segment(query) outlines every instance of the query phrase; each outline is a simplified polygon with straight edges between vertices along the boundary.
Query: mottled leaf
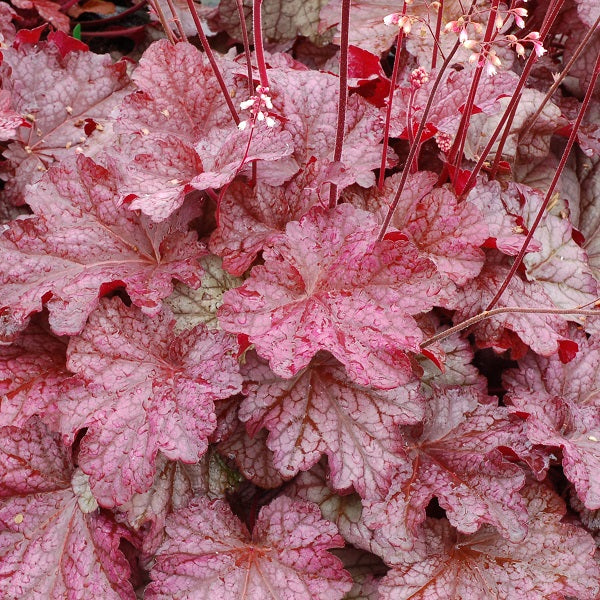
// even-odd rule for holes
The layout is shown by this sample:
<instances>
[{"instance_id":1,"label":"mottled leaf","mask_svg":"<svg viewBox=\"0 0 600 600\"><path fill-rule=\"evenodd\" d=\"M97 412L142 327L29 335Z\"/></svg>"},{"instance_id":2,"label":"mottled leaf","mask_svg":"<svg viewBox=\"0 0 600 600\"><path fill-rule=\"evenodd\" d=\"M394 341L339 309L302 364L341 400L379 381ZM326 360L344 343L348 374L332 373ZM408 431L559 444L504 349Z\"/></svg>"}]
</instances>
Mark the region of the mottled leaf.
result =
<instances>
[{"instance_id":1,"label":"mottled leaf","mask_svg":"<svg viewBox=\"0 0 600 600\"><path fill-rule=\"evenodd\" d=\"M43 181L28 192L27 201L34 212L33 216L13 221L0 237L0 282L3 294L0 303L0 339L12 339L17 331L24 328L30 315L46 306L50 314L50 324L54 332L60 335L72 335L81 331L89 314L97 304L103 289L124 286L134 304L150 314L160 311L160 301L172 292L172 277L189 285L199 286L201 272L197 261L205 252L193 233L187 232L187 223L195 214L184 206L178 215L158 226L118 205L115 184L111 174L88 158L78 157L76 161L65 161L49 171Z\"/></svg>"},{"instance_id":2,"label":"mottled leaf","mask_svg":"<svg viewBox=\"0 0 600 600\"><path fill-rule=\"evenodd\" d=\"M329 548L342 547L343 541L334 525L321 519L318 507L313 504L281 497L261 509L252 533L234 516L226 503L219 500L210 502L201 498L193 500L187 508L179 511L167 520L167 539L158 551L155 565L151 573L152 581L146 590L145 598L152 600L180 597L201 597L228 600L233 597L240 600L286 598L290 600L304 600L308 598L327 600L340 600L352 586L350 576L344 571L340 560L328 552Z\"/></svg>"},{"instance_id":3,"label":"mottled leaf","mask_svg":"<svg viewBox=\"0 0 600 600\"><path fill-rule=\"evenodd\" d=\"M234 355L238 346L231 337L221 332L209 331L202 325L174 336L174 318L166 309L151 319L143 315L139 309L127 308L119 299L103 300L100 307L91 315L83 332L70 340L68 351L68 368L88 384L69 387L59 405L61 416L61 431L72 438L78 430L87 427L87 432L81 443L79 465L90 477L90 482L95 495L103 506L114 506L129 501L134 492L146 492L154 479L156 457L159 450L170 460L196 463L208 448L207 439L216 426L213 400L227 397L239 391L242 382Z\"/></svg>"},{"instance_id":4,"label":"mottled leaf","mask_svg":"<svg viewBox=\"0 0 600 600\"><path fill-rule=\"evenodd\" d=\"M531 484L522 491L527 504L529 531L527 537L518 543L502 538L491 526L486 526L476 534L468 536L454 532L447 521L430 519L426 523L417 547L397 560L380 584L380 600L453 600L457 598L473 600L517 600L523 598L530 600L573 597L583 600L594 600L600 591L600 568L593 558L595 548L592 537L576 525L561 523L565 510L563 502L557 495L540 484Z\"/></svg>"},{"instance_id":5,"label":"mottled leaf","mask_svg":"<svg viewBox=\"0 0 600 600\"><path fill-rule=\"evenodd\" d=\"M129 580L130 567L119 548L120 540L127 532L98 510L98 506L90 492L86 476L72 465L69 452L58 437L48 432L41 424L30 421L25 429L9 427L0 429L0 593L3 598L42 598L50 600L76 600L88 595L109 600L134 600L135 595Z\"/></svg>"},{"instance_id":6,"label":"mottled leaf","mask_svg":"<svg viewBox=\"0 0 600 600\"><path fill-rule=\"evenodd\" d=\"M438 288L432 263L419 257L411 243L400 241L376 241L377 223L372 215L344 203L331 212L316 206L299 222L288 223L286 232L277 245L264 251L265 264L254 268L243 286L225 293L223 306L219 310L219 322L226 331L247 334L261 356L268 358L274 372L283 377L292 377L305 367L319 350L328 350L345 365L351 379L361 385L372 385L383 389L395 387L409 380L411 369L406 351L417 351L423 335L411 315L428 310L434 304Z\"/></svg>"}]
</instances>

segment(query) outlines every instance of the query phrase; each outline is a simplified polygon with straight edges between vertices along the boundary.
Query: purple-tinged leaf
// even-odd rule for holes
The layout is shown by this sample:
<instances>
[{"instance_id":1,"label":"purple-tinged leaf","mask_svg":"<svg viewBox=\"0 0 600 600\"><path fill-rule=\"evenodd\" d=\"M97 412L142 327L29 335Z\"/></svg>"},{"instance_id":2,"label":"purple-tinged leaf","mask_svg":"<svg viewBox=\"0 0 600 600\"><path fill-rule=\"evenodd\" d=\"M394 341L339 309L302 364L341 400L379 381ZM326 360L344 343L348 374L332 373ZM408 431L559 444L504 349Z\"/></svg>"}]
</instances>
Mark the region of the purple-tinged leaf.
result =
<instances>
[{"instance_id":1,"label":"purple-tinged leaf","mask_svg":"<svg viewBox=\"0 0 600 600\"><path fill-rule=\"evenodd\" d=\"M3 178L7 180L5 192L12 202L19 204L25 203L26 185L37 182L53 162L60 161L75 153L77 149L87 151L82 145L92 141L98 132L109 127L113 121L111 114L129 89L129 81L124 60L114 64L109 55L98 55L91 52L69 52L64 58L56 44L48 42L2 50L4 60L0 68L0 77L3 81L3 87L11 93L13 110L19 113L28 122L18 129L16 138L4 153L9 171Z\"/></svg>"},{"instance_id":2,"label":"purple-tinged leaf","mask_svg":"<svg viewBox=\"0 0 600 600\"><path fill-rule=\"evenodd\" d=\"M352 586L350 576L343 570L341 561L328 552L329 549L343 546L343 541L334 525L323 520L316 505L281 497L261 509L252 533L234 516L226 503L219 500L194 499L187 508L177 512L167 519L167 539L157 552L155 565L151 573L152 581L146 590L145 597L150 600L184 597L213 598L217 600L270 598L340 600Z\"/></svg>"},{"instance_id":3,"label":"purple-tinged leaf","mask_svg":"<svg viewBox=\"0 0 600 600\"><path fill-rule=\"evenodd\" d=\"M519 369L508 371L505 376L508 392L507 399L514 411L527 418L527 434L530 441L535 444L560 448L562 452L562 462L565 475L573 484L585 506L590 509L600 509L600 482L598 476L600 469L600 402L597 397L600 392L600 345L594 337L589 339L583 334L572 330L573 338L579 346L579 351L574 359L565 365L557 355L546 358L529 353L519 364Z\"/></svg>"},{"instance_id":4,"label":"purple-tinged leaf","mask_svg":"<svg viewBox=\"0 0 600 600\"><path fill-rule=\"evenodd\" d=\"M600 567L593 557L595 546L590 535L575 525L561 523L565 510L562 500L553 492L541 484L529 484L523 491L528 513L529 532L522 542L512 542L502 537L491 526L486 526L475 534L469 536L454 532L447 521L430 519L425 524L423 533L414 550L397 558L387 576L380 582L380 600L453 600L457 598L479 600L494 598L500 600L545 600L552 598L576 597L580 600L595 600L600 592Z\"/></svg>"},{"instance_id":5,"label":"purple-tinged leaf","mask_svg":"<svg viewBox=\"0 0 600 600\"><path fill-rule=\"evenodd\" d=\"M83 332L70 340L68 351L68 368L88 384L69 387L58 407L61 413L61 431L72 439L78 430L87 427L79 455L79 465L90 477L90 483L100 505L111 507L129 501L134 492L147 492L154 479L156 457L159 450L170 459L195 464L207 450L209 437L216 425L213 401L237 393L242 386L235 354L238 346L231 337L221 332L209 331L202 325L175 336L173 316L166 309L151 319L143 315L139 309L128 308L118 299L102 300L100 307L91 315Z\"/></svg>"},{"instance_id":6,"label":"purple-tinged leaf","mask_svg":"<svg viewBox=\"0 0 600 600\"><path fill-rule=\"evenodd\" d=\"M0 301L0 339L13 340L17 332L25 327L31 314L40 311L44 305L48 308L51 329L60 336L80 333L89 314L97 305L99 296L115 287L124 286L133 303L151 315L160 310L161 300L171 293L173 277L196 288L200 283L198 259L206 252L193 233L187 231L187 223L195 215L185 206L169 220L158 226L118 205L115 185L110 173L87 158L79 157L75 160L65 161L49 171L42 181L28 192L27 200L35 215L13 221L0 236L0 282L3 291Z\"/></svg>"},{"instance_id":7,"label":"purple-tinged leaf","mask_svg":"<svg viewBox=\"0 0 600 600\"><path fill-rule=\"evenodd\" d=\"M561 315L513 312L499 314L480 322L473 327L477 343L481 347L492 347L500 351L512 348L516 358L523 354L523 344L527 345L536 353L546 356L556 353L561 349L577 350L569 338L567 319ZM463 321L485 310L508 274L509 269L502 264L490 262L485 266L480 275L460 289L454 297L456 322ZM552 301L538 282L524 282L517 273L511 280L506 290L496 306L501 307L554 308ZM513 338L514 333L519 339Z\"/></svg>"},{"instance_id":8,"label":"purple-tinged leaf","mask_svg":"<svg viewBox=\"0 0 600 600\"><path fill-rule=\"evenodd\" d=\"M309 469L318 462L323 454L327 454L332 487L337 490L347 490L352 486L363 497L383 497L388 492L393 471L406 461L398 425L417 423L423 416L422 400L416 391L416 385L407 385L386 391L376 391L354 384L336 360L316 358L310 366L290 380L281 379L272 373L268 366L258 361L246 372L244 392L247 396L241 403L239 417L246 425L251 436L264 426L270 431L266 444L273 453L273 464L286 479Z\"/></svg>"},{"instance_id":9,"label":"purple-tinged leaf","mask_svg":"<svg viewBox=\"0 0 600 600\"><path fill-rule=\"evenodd\" d=\"M32 415L38 415L47 423L52 422L54 410L53 405L60 393L60 386L71 375L66 368L66 341L53 336L38 324L32 323L12 345L0 345L0 426L9 426L24 427Z\"/></svg>"},{"instance_id":10,"label":"purple-tinged leaf","mask_svg":"<svg viewBox=\"0 0 600 600\"><path fill-rule=\"evenodd\" d=\"M497 449L511 439L513 426L508 410L499 408L473 389L450 388L446 390L435 390L434 396L429 400L423 425L413 428L412 437L405 433L407 458L399 469L386 500L364 500L366 524L399 549L411 549L418 533L418 527L425 519L425 508L434 495L445 510L451 523L463 533L474 533L482 524L494 524L504 536L516 542L523 539L527 531L527 518L524 506L518 492L524 482L524 475L519 467L504 460Z\"/></svg>"},{"instance_id":11,"label":"purple-tinged leaf","mask_svg":"<svg viewBox=\"0 0 600 600\"><path fill-rule=\"evenodd\" d=\"M268 358L273 371L280 376L290 378L308 365L312 357L320 350L327 350L343 363L351 379L360 385L370 385L383 389L396 387L411 379L411 365L406 351L417 351L423 335L411 315L429 310L435 303L439 287L432 262L419 257L413 245L402 241L376 241L378 227L375 217L344 203L331 212L316 206L298 222L289 223L279 243L264 251L265 264L253 268L250 278L239 288L226 292L218 315L221 327L227 331L246 334L261 356Z\"/></svg>"},{"instance_id":12,"label":"purple-tinged leaf","mask_svg":"<svg viewBox=\"0 0 600 600\"><path fill-rule=\"evenodd\" d=\"M98 506L87 485L87 477L72 465L68 451L58 437L48 432L41 424L31 420L25 430L12 427L1 428L0 439L0 595L5 598L42 598L50 600L77 600L88 594L107 600L136 599L129 580L130 566L119 548L120 538L127 536L127 532L98 510Z\"/></svg>"}]
</instances>

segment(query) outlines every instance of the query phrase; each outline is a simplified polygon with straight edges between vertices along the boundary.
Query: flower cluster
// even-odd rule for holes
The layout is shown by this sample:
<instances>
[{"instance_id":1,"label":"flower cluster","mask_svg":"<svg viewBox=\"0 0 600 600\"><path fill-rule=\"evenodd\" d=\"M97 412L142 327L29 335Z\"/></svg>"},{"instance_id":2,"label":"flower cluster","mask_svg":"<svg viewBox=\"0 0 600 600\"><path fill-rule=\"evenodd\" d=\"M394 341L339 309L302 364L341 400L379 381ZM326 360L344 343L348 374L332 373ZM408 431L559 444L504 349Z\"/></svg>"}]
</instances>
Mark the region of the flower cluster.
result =
<instances>
[{"instance_id":1,"label":"flower cluster","mask_svg":"<svg viewBox=\"0 0 600 600\"><path fill-rule=\"evenodd\" d=\"M248 126L249 122L253 125L258 121L264 121L269 128L275 126L275 120L268 112L273 109L272 99L268 94L269 88L265 86L259 85L256 89L256 93L248 99L240 103L240 109L245 110L250 109L251 115L251 119L241 121L238 126L240 130L244 130Z\"/></svg>"}]
</instances>

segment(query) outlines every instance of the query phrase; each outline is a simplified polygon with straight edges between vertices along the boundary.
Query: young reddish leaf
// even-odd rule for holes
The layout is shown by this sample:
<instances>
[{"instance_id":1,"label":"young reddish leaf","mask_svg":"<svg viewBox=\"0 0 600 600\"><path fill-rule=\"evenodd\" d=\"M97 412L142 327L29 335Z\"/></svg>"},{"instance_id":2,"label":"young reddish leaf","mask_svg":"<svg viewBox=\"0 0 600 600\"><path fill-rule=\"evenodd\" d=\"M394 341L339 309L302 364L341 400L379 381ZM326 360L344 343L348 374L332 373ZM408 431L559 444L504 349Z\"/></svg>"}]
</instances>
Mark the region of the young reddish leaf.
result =
<instances>
[{"instance_id":1,"label":"young reddish leaf","mask_svg":"<svg viewBox=\"0 0 600 600\"><path fill-rule=\"evenodd\" d=\"M66 342L46 332L40 325L32 323L11 346L0 345L0 426L12 425L23 428L30 417L37 414L47 423L52 421L52 404L58 398L61 384L71 375L66 369Z\"/></svg>"},{"instance_id":2,"label":"young reddish leaf","mask_svg":"<svg viewBox=\"0 0 600 600\"><path fill-rule=\"evenodd\" d=\"M600 469L600 402L596 394L600 387L600 345L594 337L589 339L583 334L572 330L572 336L581 349L575 358L565 365L558 356L546 358L529 354L520 362L519 369L507 372L505 376L508 392L507 399L515 412L527 417L527 434L530 441L535 444L561 448L563 468L566 476L574 485L580 498L588 509L600 509L600 483L598 476Z\"/></svg>"},{"instance_id":3,"label":"young reddish leaf","mask_svg":"<svg viewBox=\"0 0 600 600\"><path fill-rule=\"evenodd\" d=\"M146 492L154 479L156 457L159 449L168 459L194 463L207 451L207 439L216 426L213 400L227 397L241 390L241 377L235 355L237 346L233 338L221 332L208 331L202 324L175 337L173 316L166 309L151 319L143 315L139 309L126 307L118 298L101 301L100 307L90 315L87 325L81 334L71 339L68 350L68 368L88 384L67 388L59 405L62 432L72 437L83 427L89 428L82 441L78 460L81 467L90 477L91 486L100 504L109 507L129 501L134 492Z\"/></svg>"},{"instance_id":4,"label":"young reddish leaf","mask_svg":"<svg viewBox=\"0 0 600 600\"><path fill-rule=\"evenodd\" d=\"M356 385L349 380L344 370L336 361L324 357L315 359L309 367L290 380L282 380L271 372L267 365L257 361L247 371L244 391L247 395L240 406L239 417L246 425L251 436L264 426L270 431L267 443L273 453L273 464L286 479L311 468L325 453L328 458L332 488L345 491L352 486L363 497L383 497L389 489L393 471L405 461L398 425L417 423L423 416L423 407L415 385L407 385L388 391L376 391Z\"/></svg>"},{"instance_id":5,"label":"young reddish leaf","mask_svg":"<svg viewBox=\"0 0 600 600\"><path fill-rule=\"evenodd\" d=\"M247 334L260 355L268 358L274 372L283 377L291 377L307 366L318 350L327 350L345 365L350 378L360 385L389 389L407 382L411 377L411 367L406 351L418 351L422 335L412 315L429 310L435 302L439 288L432 263L419 257L409 242L376 241L378 227L375 217L344 203L331 211L315 206L298 222L291 222L277 245L264 251L265 264L253 268L250 278L241 287L225 293L223 306L219 310L219 322L226 331Z\"/></svg>"},{"instance_id":6,"label":"young reddish leaf","mask_svg":"<svg viewBox=\"0 0 600 600\"><path fill-rule=\"evenodd\" d=\"M451 523L464 533L473 533L483 524L493 524L508 538L516 542L523 539L527 530L526 512L518 491L524 483L524 475L519 467L505 461L496 449L512 438L512 422L507 410L488 403L483 404L478 401L486 398L472 388L452 388L445 390L435 390L434 396L429 400L423 425L416 428L406 442L407 459L398 471L386 500L365 500L366 523L394 545L402 549L411 549L419 526L425 519L425 508L434 495L445 510Z\"/></svg>"},{"instance_id":7,"label":"young reddish leaf","mask_svg":"<svg viewBox=\"0 0 600 600\"><path fill-rule=\"evenodd\" d=\"M195 327L198 323L203 323L210 329L219 329L217 317L217 309L222 305L223 295L227 290L237 287L243 283L241 279L230 275L222 269L221 261L217 256L209 255L202 258L200 262L203 271L202 284L198 289L194 290L180 283L175 284L173 293L164 300L174 314L176 322L175 329L178 332Z\"/></svg>"},{"instance_id":8,"label":"young reddish leaf","mask_svg":"<svg viewBox=\"0 0 600 600\"><path fill-rule=\"evenodd\" d=\"M27 126L19 127L16 141L12 142L4 154L12 171L8 176L5 192L14 203L23 203L26 185L37 182L53 162L63 160L78 149L83 150L89 136L84 130L85 119L92 119L96 130L107 129L112 122L111 113L128 91L129 82L125 62L114 63L109 55L98 55L91 52L71 52L63 58L57 45L49 42L33 46L27 45L19 49L11 48L3 50L4 62L0 68L0 76L3 80L3 87L12 94L13 109L28 120ZM97 130L90 139L97 136Z\"/></svg>"},{"instance_id":9,"label":"young reddish leaf","mask_svg":"<svg viewBox=\"0 0 600 600\"><path fill-rule=\"evenodd\" d=\"M1 320L0 339L14 338L16 331L25 327L29 316L47 306L53 331L60 335L73 335L81 331L87 317L97 304L103 285L109 284L126 287L131 300L150 315L160 310L160 301L172 292L172 277L192 286L200 285L198 259L205 252L192 233L187 233L187 223L194 215L184 207L169 222L156 226L126 209L118 206L114 180L110 173L87 158L79 156L76 160L65 161L50 170L42 181L28 193L27 200L35 215L30 217L13 221L0 238L0 282L3 287L0 309Z\"/></svg>"},{"instance_id":10,"label":"young reddish leaf","mask_svg":"<svg viewBox=\"0 0 600 600\"><path fill-rule=\"evenodd\" d=\"M41 18L51 23L55 28L64 32L68 33L70 29L70 24L69 17L61 11L61 5L51 0L11 0L12 4L16 7L21 9L34 10L38 13Z\"/></svg>"},{"instance_id":11,"label":"young reddish leaf","mask_svg":"<svg viewBox=\"0 0 600 600\"><path fill-rule=\"evenodd\" d=\"M7 427L0 430L0 567L0 594L5 598L42 598L52 600L75 600L89 594L95 597L110 600L136 599L129 580L129 564L119 549L120 539L128 533L98 510L98 506L90 492L86 476L72 465L69 452L62 444L59 437L50 433L38 422L30 421L25 429Z\"/></svg>"},{"instance_id":12,"label":"young reddish leaf","mask_svg":"<svg viewBox=\"0 0 600 600\"><path fill-rule=\"evenodd\" d=\"M519 354L523 352L518 341L512 338L510 331L514 333L535 352L544 356L548 356L555 353L559 350L561 342L568 341L568 328L566 319L562 315L542 314L528 314L516 312L496 315L481 322L473 327L477 343L481 347L492 347L502 351L512 347ZM494 296L508 273L508 268L501 264L491 262L485 266L480 275L460 289L454 297L455 317L456 323L465 320L483 311ZM554 308L551 298L546 294L541 285L536 282L524 282L519 275L515 274L496 307L509 307Z\"/></svg>"},{"instance_id":13,"label":"young reddish leaf","mask_svg":"<svg viewBox=\"0 0 600 600\"><path fill-rule=\"evenodd\" d=\"M243 524L234 516L226 503L219 500L194 499L187 508L177 512L167 519L167 539L157 552L155 565L151 573L152 581L146 590L145 597L149 600L167 599L179 596L211 598L218 600L286 597L290 600L304 600L308 598L327 600L340 600L352 586L349 574L344 571L340 560L326 550L343 546L343 541L335 526L321 518L318 507L310 503L280 497L261 510L251 535Z\"/></svg>"},{"instance_id":14,"label":"young reddish leaf","mask_svg":"<svg viewBox=\"0 0 600 600\"><path fill-rule=\"evenodd\" d=\"M483 527L478 533L469 536L454 532L446 520L428 519L416 549L399 557L379 586L381 600L450 600L455 598L513 600L524 598L531 600L572 597L582 600L594 600L600 591L600 568L593 558L595 548L592 537L576 525L561 523L565 510L562 500L552 491L540 484L529 484L522 493L527 504L529 532L522 542L512 542L502 537L490 526Z\"/></svg>"}]
</instances>

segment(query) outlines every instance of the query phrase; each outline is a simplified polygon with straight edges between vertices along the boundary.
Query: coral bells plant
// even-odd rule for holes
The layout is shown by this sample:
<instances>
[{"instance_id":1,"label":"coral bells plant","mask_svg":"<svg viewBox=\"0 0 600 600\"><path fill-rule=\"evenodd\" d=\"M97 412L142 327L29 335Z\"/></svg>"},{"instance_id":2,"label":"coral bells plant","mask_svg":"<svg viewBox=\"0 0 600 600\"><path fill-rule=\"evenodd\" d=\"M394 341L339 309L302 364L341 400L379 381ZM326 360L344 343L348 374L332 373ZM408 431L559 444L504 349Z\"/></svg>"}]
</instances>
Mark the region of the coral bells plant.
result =
<instances>
[{"instance_id":1,"label":"coral bells plant","mask_svg":"<svg viewBox=\"0 0 600 600\"><path fill-rule=\"evenodd\" d=\"M225 0L203 4L190 0L86 3L12 0L0 9L0 598L19 599L427 600L600 600L600 52L600 10L595 0L320 0Z\"/></svg>"}]
</instances>

